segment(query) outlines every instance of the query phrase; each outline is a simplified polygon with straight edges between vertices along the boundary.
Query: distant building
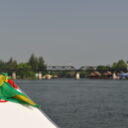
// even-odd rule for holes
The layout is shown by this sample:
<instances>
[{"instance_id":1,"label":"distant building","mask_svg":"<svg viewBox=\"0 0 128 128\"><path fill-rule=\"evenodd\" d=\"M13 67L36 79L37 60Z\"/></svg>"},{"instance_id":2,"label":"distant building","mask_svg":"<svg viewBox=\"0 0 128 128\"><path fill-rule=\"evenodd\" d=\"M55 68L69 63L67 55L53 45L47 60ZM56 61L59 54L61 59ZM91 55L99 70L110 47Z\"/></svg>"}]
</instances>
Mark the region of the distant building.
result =
<instances>
[{"instance_id":1,"label":"distant building","mask_svg":"<svg viewBox=\"0 0 128 128\"><path fill-rule=\"evenodd\" d=\"M50 71L68 71L66 70L73 71L77 69L73 66L47 66L47 70Z\"/></svg>"}]
</instances>

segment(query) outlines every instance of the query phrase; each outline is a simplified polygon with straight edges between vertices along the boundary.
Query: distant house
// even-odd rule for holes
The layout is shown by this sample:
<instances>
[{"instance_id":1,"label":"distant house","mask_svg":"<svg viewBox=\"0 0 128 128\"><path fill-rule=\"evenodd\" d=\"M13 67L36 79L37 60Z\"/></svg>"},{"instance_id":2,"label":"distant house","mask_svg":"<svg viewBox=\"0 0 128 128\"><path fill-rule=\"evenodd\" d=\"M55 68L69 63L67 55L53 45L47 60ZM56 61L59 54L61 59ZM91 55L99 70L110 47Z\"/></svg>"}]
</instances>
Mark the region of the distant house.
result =
<instances>
[{"instance_id":1,"label":"distant house","mask_svg":"<svg viewBox=\"0 0 128 128\"><path fill-rule=\"evenodd\" d=\"M50 71L73 71L77 69L73 66L47 66L47 70Z\"/></svg>"},{"instance_id":2,"label":"distant house","mask_svg":"<svg viewBox=\"0 0 128 128\"><path fill-rule=\"evenodd\" d=\"M101 73L100 73L96 71L95 72L91 72L88 77L88 78L92 78L97 79L101 77Z\"/></svg>"}]
</instances>

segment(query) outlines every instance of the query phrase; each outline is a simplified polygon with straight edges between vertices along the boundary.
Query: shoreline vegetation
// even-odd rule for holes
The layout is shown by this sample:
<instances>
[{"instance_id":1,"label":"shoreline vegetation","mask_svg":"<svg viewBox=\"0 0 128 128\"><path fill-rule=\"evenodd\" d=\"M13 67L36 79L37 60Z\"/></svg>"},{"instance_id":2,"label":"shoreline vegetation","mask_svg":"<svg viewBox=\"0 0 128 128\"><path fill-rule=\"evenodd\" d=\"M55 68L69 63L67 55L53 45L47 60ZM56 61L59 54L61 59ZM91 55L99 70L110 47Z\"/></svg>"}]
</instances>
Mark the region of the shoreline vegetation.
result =
<instances>
[{"instance_id":1,"label":"shoreline vegetation","mask_svg":"<svg viewBox=\"0 0 128 128\"><path fill-rule=\"evenodd\" d=\"M99 79L128 79L128 64L124 60L120 60L117 62L115 62L111 65L107 65L89 66L82 66L78 69L77 69L73 66L47 66L42 56L38 57L37 57L33 54L31 54L31 55L27 62L23 62L19 63L15 60L12 58L11 58L7 61L0 60L0 72L5 72L9 74L10 77L11 75L13 79L48 79L67 78L76 78L77 75L78 77L78 72L80 78Z\"/></svg>"}]
</instances>

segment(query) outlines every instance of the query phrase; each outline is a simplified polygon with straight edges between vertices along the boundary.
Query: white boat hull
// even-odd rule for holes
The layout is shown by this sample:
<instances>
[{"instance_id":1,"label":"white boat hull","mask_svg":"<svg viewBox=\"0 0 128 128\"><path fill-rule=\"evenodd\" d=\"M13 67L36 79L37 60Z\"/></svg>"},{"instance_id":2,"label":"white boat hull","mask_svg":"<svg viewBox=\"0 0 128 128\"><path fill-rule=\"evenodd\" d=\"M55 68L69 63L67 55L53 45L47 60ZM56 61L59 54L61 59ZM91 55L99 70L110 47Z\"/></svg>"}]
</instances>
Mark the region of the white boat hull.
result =
<instances>
[{"instance_id":1,"label":"white boat hull","mask_svg":"<svg viewBox=\"0 0 128 128\"><path fill-rule=\"evenodd\" d=\"M57 127L53 122L49 120L45 114L41 112L38 108L32 107L27 107L17 103L15 103L8 101L9 102L4 102L0 103L0 128L57 128Z\"/></svg>"}]
</instances>

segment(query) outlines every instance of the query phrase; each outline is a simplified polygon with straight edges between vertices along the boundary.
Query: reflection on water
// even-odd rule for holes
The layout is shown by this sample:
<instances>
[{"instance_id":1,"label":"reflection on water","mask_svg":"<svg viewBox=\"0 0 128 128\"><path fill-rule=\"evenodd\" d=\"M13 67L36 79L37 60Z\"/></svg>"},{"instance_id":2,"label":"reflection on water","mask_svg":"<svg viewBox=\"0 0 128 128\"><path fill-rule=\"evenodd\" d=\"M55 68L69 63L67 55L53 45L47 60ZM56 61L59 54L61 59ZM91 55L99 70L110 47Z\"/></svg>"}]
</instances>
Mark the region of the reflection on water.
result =
<instances>
[{"instance_id":1,"label":"reflection on water","mask_svg":"<svg viewBox=\"0 0 128 128\"><path fill-rule=\"evenodd\" d=\"M40 80L42 81L36 80L17 80L16 82L33 100L42 105L42 108L52 120L56 122L61 128L127 128L128 126L128 81L118 80L117 81L111 80L89 80L85 79L81 80L65 79L61 80Z\"/></svg>"}]
</instances>

